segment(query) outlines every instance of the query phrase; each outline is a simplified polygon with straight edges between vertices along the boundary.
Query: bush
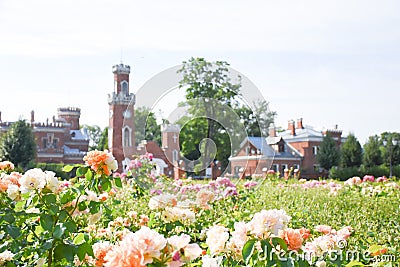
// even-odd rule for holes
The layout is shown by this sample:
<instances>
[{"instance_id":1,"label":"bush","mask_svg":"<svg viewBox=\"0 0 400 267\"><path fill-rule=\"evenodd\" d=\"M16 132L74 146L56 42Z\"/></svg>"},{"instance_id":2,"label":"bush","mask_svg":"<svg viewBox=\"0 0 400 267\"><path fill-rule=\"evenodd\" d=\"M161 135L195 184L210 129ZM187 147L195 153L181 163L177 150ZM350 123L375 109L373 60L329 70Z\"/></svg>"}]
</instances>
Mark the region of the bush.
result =
<instances>
[{"instance_id":1,"label":"bush","mask_svg":"<svg viewBox=\"0 0 400 267\"><path fill-rule=\"evenodd\" d=\"M337 179L343 181L347 180L347 179L352 177L355 176L363 177L365 175L372 175L376 177L384 176L389 177L390 175L390 171L389 167L383 164L379 166L368 167L362 166L358 168L357 167L339 168L335 167L331 168L329 177L333 179ZM392 167L392 175L398 177L400 177L400 165Z\"/></svg>"}]
</instances>

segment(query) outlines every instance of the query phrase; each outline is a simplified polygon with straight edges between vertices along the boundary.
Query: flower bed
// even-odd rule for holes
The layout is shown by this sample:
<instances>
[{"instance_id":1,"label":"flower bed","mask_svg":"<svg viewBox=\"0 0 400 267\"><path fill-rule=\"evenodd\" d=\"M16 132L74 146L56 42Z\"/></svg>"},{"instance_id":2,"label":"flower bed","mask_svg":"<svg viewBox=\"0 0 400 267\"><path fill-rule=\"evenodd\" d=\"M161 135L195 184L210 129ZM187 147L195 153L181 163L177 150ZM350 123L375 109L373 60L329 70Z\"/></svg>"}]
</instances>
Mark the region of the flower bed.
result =
<instances>
[{"instance_id":1,"label":"flower bed","mask_svg":"<svg viewBox=\"0 0 400 267\"><path fill-rule=\"evenodd\" d=\"M223 266L320 266L341 265L358 266L386 263L399 264L400 229L398 220L400 192L398 184L385 178L364 177L364 179L354 177L343 183L332 181L284 181L274 178L268 179L258 178L252 181L231 180L226 177L211 181L194 182L189 179L175 180L165 177L156 177L153 173L152 155L138 157L132 161L126 174L113 173L117 165L111 154L106 151L94 151L85 156L86 166L65 166L65 172L75 171L78 176L68 181L60 181L53 172L31 169L22 174L14 172L12 163L1 163L0 195L0 235L2 242L0 249L0 265L11 266Z\"/></svg>"}]
</instances>

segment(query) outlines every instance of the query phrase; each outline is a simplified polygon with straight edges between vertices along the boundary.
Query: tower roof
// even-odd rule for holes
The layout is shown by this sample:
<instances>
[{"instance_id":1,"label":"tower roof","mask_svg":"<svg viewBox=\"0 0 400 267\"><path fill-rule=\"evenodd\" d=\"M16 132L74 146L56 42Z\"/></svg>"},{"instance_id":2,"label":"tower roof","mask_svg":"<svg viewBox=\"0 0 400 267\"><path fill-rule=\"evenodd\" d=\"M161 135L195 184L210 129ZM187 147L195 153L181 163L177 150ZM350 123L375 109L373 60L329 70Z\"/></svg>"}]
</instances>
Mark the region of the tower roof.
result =
<instances>
[{"instance_id":1,"label":"tower roof","mask_svg":"<svg viewBox=\"0 0 400 267\"><path fill-rule=\"evenodd\" d=\"M124 65L123 63L119 63L121 64L114 65L112 68L113 73L116 74L130 74L130 66L128 65Z\"/></svg>"}]
</instances>

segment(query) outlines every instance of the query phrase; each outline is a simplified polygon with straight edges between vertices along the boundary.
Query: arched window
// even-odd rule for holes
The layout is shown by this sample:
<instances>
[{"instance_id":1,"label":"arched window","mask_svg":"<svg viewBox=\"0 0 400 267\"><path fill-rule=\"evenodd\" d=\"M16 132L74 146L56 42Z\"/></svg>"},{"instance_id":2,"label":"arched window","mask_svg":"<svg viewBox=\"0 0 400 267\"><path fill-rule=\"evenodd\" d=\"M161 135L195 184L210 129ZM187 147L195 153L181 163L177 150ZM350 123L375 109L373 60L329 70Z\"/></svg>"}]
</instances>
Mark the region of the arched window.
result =
<instances>
[{"instance_id":1,"label":"arched window","mask_svg":"<svg viewBox=\"0 0 400 267\"><path fill-rule=\"evenodd\" d=\"M121 84L121 91L123 95L128 95L128 82L126 81L122 81Z\"/></svg>"},{"instance_id":2,"label":"arched window","mask_svg":"<svg viewBox=\"0 0 400 267\"><path fill-rule=\"evenodd\" d=\"M178 151L177 150L173 150L172 157L173 155L173 162L179 161L178 160Z\"/></svg>"},{"instance_id":3,"label":"arched window","mask_svg":"<svg viewBox=\"0 0 400 267\"><path fill-rule=\"evenodd\" d=\"M131 135L132 131L128 126L125 126L122 130L122 135L123 139L122 142L124 147L131 147L132 145Z\"/></svg>"}]
</instances>

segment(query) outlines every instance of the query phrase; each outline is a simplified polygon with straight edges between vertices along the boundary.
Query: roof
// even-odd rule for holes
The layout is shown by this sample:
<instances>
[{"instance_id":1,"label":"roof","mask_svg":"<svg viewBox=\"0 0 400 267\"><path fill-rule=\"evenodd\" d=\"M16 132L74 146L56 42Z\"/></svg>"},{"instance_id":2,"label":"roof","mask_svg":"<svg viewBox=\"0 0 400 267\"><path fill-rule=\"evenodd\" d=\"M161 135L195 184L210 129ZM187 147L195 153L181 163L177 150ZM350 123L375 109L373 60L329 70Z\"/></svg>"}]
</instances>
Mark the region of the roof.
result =
<instances>
[{"instance_id":1,"label":"roof","mask_svg":"<svg viewBox=\"0 0 400 267\"><path fill-rule=\"evenodd\" d=\"M71 148L65 145L63 146L64 150L64 155L71 155L78 156L82 156L86 155L86 152L84 151L80 151L80 150L75 148Z\"/></svg>"},{"instance_id":2,"label":"roof","mask_svg":"<svg viewBox=\"0 0 400 267\"><path fill-rule=\"evenodd\" d=\"M302 156L303 155L299 152L293 147L285 142L284 141L284 145L285 147L284 152L279 152L274 149L271 145L273 144L277 144L282 138L281 137L277 138L275 138L276 143L269 143L268 145L267 139L269 138L263 137L247 137L245 140L249 141L255 148L261 152L262 157L267 158L273 158L277 159L280 158L284 158L286 159L291 158L295 159Z\"/></svg>"},{"instance_id":3,"label":"roof","mask_svg":"<svg viewBox=\"0 0 400 267\"><path fill-rule=\"evenodd\" d=\"M298 128L295 129L295 133L294 137L291 133L291 130L285 130L285 131L278 134L281 137L286 141L291 142L291 140L295 140L298 141L298 139L322 139L323 135L322 131L318 131L313 128L314 127L308 126L307 125L300 129Z\"/></svg>"},{"instance_id":4,"label":"roof","mask_svg":"<svg viewBox=\"0 0 400 267\"><path fill-rule=\"evenodd\" d=\"M87 128L83 128L79 130L70 130L71 138L71 140L89 140L89 137L87 132Z\"/></svg>"}]
</instances>

